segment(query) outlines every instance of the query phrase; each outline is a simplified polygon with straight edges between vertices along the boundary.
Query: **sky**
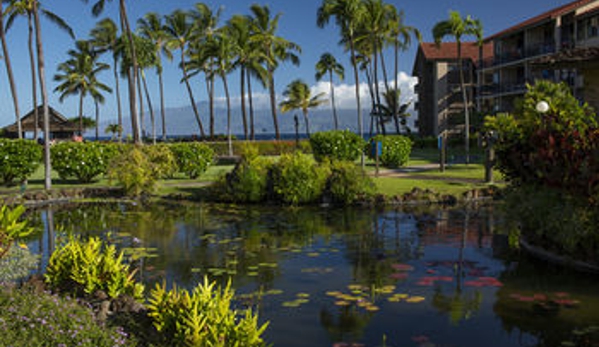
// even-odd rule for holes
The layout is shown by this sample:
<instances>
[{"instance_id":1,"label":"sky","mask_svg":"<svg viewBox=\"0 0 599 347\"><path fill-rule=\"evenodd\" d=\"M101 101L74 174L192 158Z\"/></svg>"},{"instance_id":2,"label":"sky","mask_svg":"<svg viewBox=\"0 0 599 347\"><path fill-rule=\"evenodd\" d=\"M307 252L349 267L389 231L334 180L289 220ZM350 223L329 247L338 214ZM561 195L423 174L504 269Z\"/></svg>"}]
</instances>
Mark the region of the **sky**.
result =
<instances>
[{"instance_id":1,"label":"sky","mask_svg":"<svg viewBox=\"0 0 599 347\"><path fill-rule=\"evenodd\" d=\"M330 52L345 66L346 76L345 81L335 81L337 105L341 108L355 108L353 75L348 54L338 45L339 31L333 21L323 29L316 26L316 13L323 0L271 0L267 1L223 0L219 1L205 0L204 3L214 9L222 8L221 24L234 14L249 14L249 7L255 3L269 6L273 14L281 13L278 35L301 46L300 65L283 64L275 73L275 83L279 101L285 86L295 79L301 78L312 87L314 92L329 92L329 82L316 82L314 66L322 53ZM446 19L450 10L459 11L463 16L470 15L482 22L485 37L491 35L536 15L572 1L568 0L504 0L500 1L482 0L385 0L405 12L405 24L419 28L426 42L432 41L431 28L438 22ZM67 59L67 51L74 47L74 41L64 32L56 29L55 25L47 20L42 20L42 35L46 65L46 77L50 94L49 104L69 118L78 116L78 96L67 97L61 104L56 93L51 92L58 84L52 80L58 65ZM90 31L100 19L109 17L118 22L118 0L108 1L104 13L95 19L90 12L94 0L86 4L84 0L42 0L42 6L65 20L73 29L77 39L88 39ZM10 56L16 79L21 115L32 110L31 81L28 59L26 18L18 19L7 34ZM127 9L131 24L148 12L155 12L166 15L177 9L190 10L197 1L185 0L127 0ZM181 75L177 62L166 62L164 74L166 94L165 101L167 107L184 107L189 105L189 99L184 85L180 83ZM413 99L412 87L417 81L410 76L417 49L417 43L413 43L411 47L400 55L400 76L403 102ZM0 127L14 123L14 111L4 64L0 60ZM106 119L116 119L116 103L114 95L106 95L106 102L101 109L101 118ZM206 101L206 94L203 78L196 78L192 83L197 101ZM233 72L229 81L232 99L238 100L240 95L237 72ZM158 102L158 87L154 71L147 71L148 81L156 105ZM258 102L266 105L268 92L255 84L254 94ZM90 99L85 101L84 114L93 118L94 104ZM114 87L114 81L109 70L99 76L104 83ZM218 96L224 95L219 83L216 92ZM126 88L121 88L122 97L126 98ZM111 63L111 58L107 56L103 60ZM362 91L366 95L366 89L363 85Z\"/></svg>"}]
</instances>

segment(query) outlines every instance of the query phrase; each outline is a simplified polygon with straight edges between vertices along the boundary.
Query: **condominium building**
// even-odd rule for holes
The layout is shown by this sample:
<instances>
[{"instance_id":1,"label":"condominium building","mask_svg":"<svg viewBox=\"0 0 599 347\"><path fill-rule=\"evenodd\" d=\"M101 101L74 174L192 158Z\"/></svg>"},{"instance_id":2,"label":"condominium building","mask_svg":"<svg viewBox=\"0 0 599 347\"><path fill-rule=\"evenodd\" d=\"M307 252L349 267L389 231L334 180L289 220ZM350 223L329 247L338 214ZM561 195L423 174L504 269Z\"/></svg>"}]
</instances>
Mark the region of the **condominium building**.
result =
<instances>
[{"instance_id":1,"label":"condominium building","mask_svg":"<svg viewBox=\"0 0 599 347\"><path fill-rule=\"evenodd\" d=\"M484 42L492 42L494 46L494 55L483 62L482 76L481 80L487 82L482 88L478 98L484 110L497 112L510 111L514 108L514 101L525 93L527 84L532 84L539 79L551 80L555 82L565 81L570 86L574 95L581 100L589 101L590 91L595 88L597 80L596 74L597 68L596 63L599 56L595 52L595 48L599 46L599 0L578 0L543 13L486 38Z\"/></svg>"}]
</instances>

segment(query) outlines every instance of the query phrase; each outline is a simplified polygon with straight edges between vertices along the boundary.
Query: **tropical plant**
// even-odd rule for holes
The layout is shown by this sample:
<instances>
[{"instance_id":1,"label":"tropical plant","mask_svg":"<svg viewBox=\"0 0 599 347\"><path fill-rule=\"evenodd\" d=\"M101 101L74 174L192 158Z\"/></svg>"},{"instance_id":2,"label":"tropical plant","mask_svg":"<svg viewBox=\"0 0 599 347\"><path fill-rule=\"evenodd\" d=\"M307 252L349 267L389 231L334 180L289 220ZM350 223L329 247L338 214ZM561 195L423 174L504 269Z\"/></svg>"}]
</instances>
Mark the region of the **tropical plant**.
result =
<instances>
[{"instance_id":1,"label":"tropical plant","mask_svg":"<svg viewBox=\"0 0 599 347\"><path fill-rule=\"evenodd\" d=\"M119 127L117 132L119 143L122 139L123 127L122 108L120 96L120 86L118 70L118 56L117 51L118 33L118 29L115 23L111 19L107 18L97 23L95 27L91 30L90 35L91 37L90 42L94 48L98 50L98 53L103 53L108 51L112 52L113 65L112 63L113 76L115 81L115 93L117 105L117 118Z\"/></svg>"},{"instance_id":2,"label":"tropical plant","mask_svg":"<svg viewBox=\"0 0 599 347\"><path fill-rule=\"evenodd\" d=\"M122 133L122 126L118 124L114 123L107 125L105 132L111 134L111 140L113 140Z\"/></svg>"},{"instance_id":3,"label":"tropical plant","mask_svg":"<svg viewBox=\"0 0 599 347\"><path fill-rule=\"evenodd\" d=\"M375 187L371 178L361 168L356 166L354 162L346 161L332 161L330 168L331 172L327 184L327 191L330 195L333 201L340 204L347 205L351 204L357 201L364 200L370 197L375 191Z\"/></svg>"},{"instance_id":4,"label":"tropical plant","mask_svg":"<svg viewBox=\"0 0 599 347\"><path fill-rule=\"evenodd\" d=\"M210 165L212 165L214 157L214 152L211 148L204 144L198 143L178 143L171 146L171 150L175 155L177 162L179 171L185 174L192 179L198 178L201 174L205 172Z\"/></svg>"},{"instance_id":5,"label":"tropical plant","mask_svg":"<svg viewBox=\"0 0 599 347\"><path fill-rule=\"evenodd\" d=\"M310 137L310 131L308 113L309 109L317 107L328 101L320 98L325 94L323 92L313 96L309 87L304 81L298 79L293 81L288 85L282 95L287 98L279 104L281 111L285 113L297 109L301 110L304 118L307 136Z\"/></svg>"},{"instance_id":6,"label":"tropical plant","mask_svg":"<svg viewBox=\"0 0 599 347\"><path fill-rule=\"evenodd\" d=\"M58 73L53 77L60 84L53 90L60 93L59 99L62 103L67 96L74 95L79 95L79 134L82 135L84 131L83 120L83 102L86 95L91 95L93 99L103 103L104 99L102 92L112 92L111 88L99 81L97 75L104 70L109 69L109 65L97 61L98 57L93 50L89 41L77 41L76 48L68 51L69 59L58 66Z\"/></svg>"},{"instance_id":7,"label":"tropical plant","mask_svg":"<svg viewBox=\"0 0 599 347\"><path fill-rule=\"evenodd\" d=\"M275 195L283 202L293 205L303 204L313 202L322 196L326 183L329 172L328 167L319 165L309 156L300 152L292 154L284 154L277 163L273 165L272 174L272 184Z\"/></svg>"},{"instance_id":8,"label":"tropical plant","mask_svg":"<svg viewBox=\"0 0 599 347\"><path fill-rule=\"evenodd\" d=\"M230 200L235 202L252 203L262 202L267 199L269 171L272 165L272 161L267 158L258 155L258 148L244 149L241 160L230 173L226 175L224 182L222 182L220 194L224 200Z\"/></svg>"},{"instance_id":9,"label":"tropical plant","mask_svg":"<svg viewBox=\"0 0 599 347\"><path fill-rule=\"evenodd\" d=\"M355 93L358 127L360 137L363 137L363 122L360 98L358 63L356 57L356 33L359 24L364 14L365 10L361 0L324 0L317 11L317 25L322 28L329 23L330 19L334 17L336 23L340 30L340 34L342 41L348 43L351 57L351 63L354 70ZM361 161L364 167L364 158L362 154Z\"/></svg>"},{"instance_id":10,"label":"tropical plant","mask_svg":"<svg viewBox=\"0 0 599 347\"><path fill-rule=\"evenodd\" d=\"M155 190L157 181L161 172L150 160L150 159L139 146L132 146L127 148L121 153L113 158L110 162L108 168L108 176L111 181L114 180L124 191L125 195L137 198L150 194Z\"/></svg>"},{"instance_id":11,"label":"tropical plant","mask_svg":"<svg viewBox=\"0 0 599 347\"><path fill-rule=\"evenodd\" d=\"M370 145L372 146L381 141L382 151L379 159L384 167L399 167L407 165L410 155L412 146L412 142L408 137L400 135L389 135L385 136L381 135L377 135L371 139ZM375 158L374 150L369 151L371 159Z\"/></svg>"},{"instance_id":12,"label":"tropical plant","mask_svg":"<svg viewBox=\"0 0 599 347\"><path fill-rule=\"evenodd\" d=\"M330 86L331 106L333 113L334 129L338 131L338 119L336 107L335 102L335 96L333 78L333 74L337 75L340 80L343 80L345 75L345 70L343 66L338 62L332 54L327 52L327 53L322 54L319 60L316 64L316 72L315 77L318 82L326 75L328 76Z\"/></svg>"},{"instance_id":13,"label":"tropical plant","mask_svg":"<svg viewBox=\"0 0 599 347\"><path fill-rule=\"evenodd\" d=\"M224 288L216 287L216 282L211 282L205 277L203 282L194 288L192 292L174 286L171 290L166 290L166 284L158 284L150 293L148 309L154 325L165 341L172 346L204 346L225 347L230 346L261 347L266 345L261 336L269 324L259 325L257 316L248 308L243 315L232 308L231 304L234 296L230 280Z\"/></svg>"},{"instance_id":14,"label":"tropical plant","mask_svg":"<svg viewBox=\"0 0 599 347\"><path fill-rule=\"evenodd\" d=\"M75 178L82 183L88 183L101 175L107 173L109 162L115 154L111 147L98 142L76 142L68 141L57 143L51 147L51 154L54 167L61 179Z\"/></svg>"},{"instance_id":15,"label":"tropical plant","mask_svg":"<svg viewBox=\"0 0 599 347\"><path fill-rule=\"evenodd\" d=\"M178 170L177 162L174 154L171 150L169 145L165 144L155 144L157 145L146 146L142 147L144 153L152 165L154 173L151 175L161 179L172 178Z\"/></svg>"},{"instance_id":16,"label":"tropical plant","mask_svg":"<svg viewBox=\"0 0 599 347\"><path fill-rule=\"evenodd\" d=\"M57 248L50 257L44 278L46 282L53 288L73 293L77 295L92 295L98 290L102 290L111 298L116 298L122 295L128 295L140 301L143 299L144 286L134 280L135 271L130 271L129 266L123 262L124 252L117 252L115 245L106 245L98 238L92 237L85 241L71 236L67 243Z\"/></svg>"},{"instance_id":17,"label":"tropical plant","mask_svg":"<svg viewBox=\"0 0 599 347\"><path fill-rule=\"evenodd\" d=\"M195 117L200 131L200 135L204 138L205 134L204 129L189 80L188 71L185 58L187 46L193 33L193 24L190 20L189 15L185 12L181 10L177 10L165 17L165 24L164 29L168 36L168 40L166 43L166 47L171 50L179 49L180 53L180 65L183 75L183 80L185 83Z\"/></svg>"},{"instance_id":18,"label":"tropical plant","mask_svg":"<svg viewBox=\"0 0 599 347\"><path fill-rule=\"evenodd\" d=\"M277 110L274 78L274 74L280 63L289 61L295 65L299 65L299 58L296 53L301 53L301 48L300 46L277 35L279 21L281 13L271 17L271 13L270 8L266 5L262 6L255 4L250 7L252 13L251 30L252 34L249 41L257 45L257 49L261 50L264 57L264 63L266 67L270 100L271 111L276 140L280 140L280 135L277 116Z\"/></svg>"},{"instance_id":19,"label":"tropical plant","mask_svg":"<svg viewBox=\"0 0 599 347\"><path fill-rule=\"evenodd\" d=\"M314 157L317 161L322 162L327 160L350 161L354 161L359 158L365 147L365 141L356 134L348 130L332 130L334 131L318 132L312 135L310 139L310 143Z\"/></svg>"},{"instance_id":20,"label":"tropical plant","mask_svg":"<svg viewBox=\"0 0 599 347\"><path fill-rule=\"evenodd\" d=\"M0 208L0 258L7 254L15 240L21 238L25 237L30 234L34 230L28 224L28 222L20 220L22 215L25 211L25 207L23 205L19 205L14 208L11 208L6 205L2 205Z\"/></svg>"},{"instance_id":21,"label":"tropical plant","mask_svg":"<svg viewBox=\"0 0 599 347\"><path fill-rule=\"evenodd\" d=\"M13 184L15 180L23 182L36 171L42 161L42 148L35 141L22 139L20 140L0 139L0 176L5 184Z\"/></svg>"},{"instance_id":22,"label":"tropical plant","mask_svg":"<svg viewBox=\"0 0 599 347\"><path fill-rule=\"evenodd\" d=\"M464 107L465 131L465 141L466 163L469 163L469 149L470 117L468 96L465 83L464 72L464 67L462 59L462 36L475 36L480 40L482 37L482 25L480 21L473 18L469 15L462 17L460 13L456 11L450 11L449 15L449 19L439 22L433 27L432 34L437 45L440 45L444 37L449 36L454 37L457 47L457 61L459 72L460 84L460 88L462 92L462 99Z\"/></svg>"}]
</instances>

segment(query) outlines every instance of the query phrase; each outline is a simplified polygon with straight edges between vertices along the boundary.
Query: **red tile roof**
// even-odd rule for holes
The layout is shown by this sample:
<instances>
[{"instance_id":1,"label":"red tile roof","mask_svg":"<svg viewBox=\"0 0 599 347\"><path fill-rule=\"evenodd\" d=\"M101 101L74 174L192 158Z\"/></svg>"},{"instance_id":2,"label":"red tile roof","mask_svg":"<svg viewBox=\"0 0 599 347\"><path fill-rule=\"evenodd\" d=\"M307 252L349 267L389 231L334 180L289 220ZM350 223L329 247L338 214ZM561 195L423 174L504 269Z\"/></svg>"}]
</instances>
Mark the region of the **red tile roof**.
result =
<instances>
[{"instance_id":1,"label":"red tile roof","mask_svg":"<svg viewBox=\"0 0 599 347\"><path fill-rule=\"evenodd\" d=\"M548 20L554 19L569 12L576 10L578 8L598 0L578 0L572 2L553 9L531 18L486 38L485 37L485 41L492 40L498 37L503 36L510 33L519 31L525 28L542 22Z\"/></svg>"},{"instance_id":2,"label":"red tile roof","mask_svg":"<svg viewBox=\"0 0 599 347\"><path fill-rule=\"evenodd\" d=\"M423 53L426 60L444 60L457 59L457 43L453 42L442 42L439 47L434 43L427 43L425 42L420 44L420 49ZM470 59L477 63L479 58L479 47L476 42L462 42L462 57L465 59ZM483 60L493 56L493 43L485 43L483 50Z\"/></svg>"}]
</instances>

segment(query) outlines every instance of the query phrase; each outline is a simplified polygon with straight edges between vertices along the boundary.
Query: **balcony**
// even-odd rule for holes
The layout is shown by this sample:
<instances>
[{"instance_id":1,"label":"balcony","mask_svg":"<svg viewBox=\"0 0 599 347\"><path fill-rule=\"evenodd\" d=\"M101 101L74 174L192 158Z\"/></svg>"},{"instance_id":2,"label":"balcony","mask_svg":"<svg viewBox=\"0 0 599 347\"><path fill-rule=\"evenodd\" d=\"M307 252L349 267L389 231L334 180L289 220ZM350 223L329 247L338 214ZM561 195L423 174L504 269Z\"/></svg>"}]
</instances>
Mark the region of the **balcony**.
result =
<instances>
[{"instance_id":1,"label":"balcony","mask_svg":"<svg viewBox=\"0 0 599 347\"><path fill-rule=\"evenodd\" d=\"M482 68L490 68L515 62L525 59L536 57L542 55L554 53L556 52L555 44L551 43L543 43L541 44L536 44L527 46L523 49L519 48L519 49L514 48L496 55L492 58L488 58L483 61Z\"/></svg>"}]
</instances>

